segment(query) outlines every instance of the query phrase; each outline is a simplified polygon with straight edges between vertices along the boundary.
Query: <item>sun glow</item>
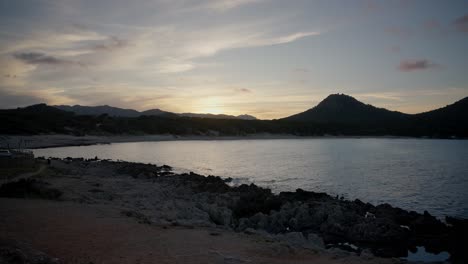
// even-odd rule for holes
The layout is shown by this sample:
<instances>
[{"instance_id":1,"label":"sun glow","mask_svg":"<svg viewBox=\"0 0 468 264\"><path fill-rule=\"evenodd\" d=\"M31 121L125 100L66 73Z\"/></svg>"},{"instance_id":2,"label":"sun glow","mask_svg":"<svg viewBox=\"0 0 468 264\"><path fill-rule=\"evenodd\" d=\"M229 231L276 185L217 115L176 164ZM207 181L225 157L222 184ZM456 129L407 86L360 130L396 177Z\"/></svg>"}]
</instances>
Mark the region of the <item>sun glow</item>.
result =
<instances>
[{"instance_id":1,"label":"sun glow","mask_svg":"<svg viewBox=\"0 0 468 264\"><path fill-rule=\"evenodd\" d=\"M204 98L200 100L200 106L197 110L198 113L220 114L224 114L225 110L224 104L222 99L218 97L207 97L209 98Z\"/></svg>"}]
</instances>

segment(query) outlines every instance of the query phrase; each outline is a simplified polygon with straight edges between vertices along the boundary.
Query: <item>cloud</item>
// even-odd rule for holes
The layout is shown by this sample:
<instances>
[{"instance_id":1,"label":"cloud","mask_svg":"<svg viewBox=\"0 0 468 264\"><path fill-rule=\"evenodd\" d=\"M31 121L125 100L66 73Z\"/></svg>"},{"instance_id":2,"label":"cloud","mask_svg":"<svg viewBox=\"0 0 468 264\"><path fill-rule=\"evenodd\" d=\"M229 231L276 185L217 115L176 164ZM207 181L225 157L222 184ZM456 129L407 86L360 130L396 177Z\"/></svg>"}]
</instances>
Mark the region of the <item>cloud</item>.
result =
<instances>
[{"instance_id":1,"label":"cloud","mask_svg":"<svg viewBox=\"0 0 468 264\"><path fill-rule=\"evenodd\" d=\"M32 95L20 94L8 91L0 88L0 107L4 109L7 109L26 106L39 103L43 101L42 99Z\"/></svg>"},{"instance_id":2,"label":"cloud","mask_svg":"<svg viewBox=\"0 0 468 264\"><path fill-rule=\"evenodd\" d=\"M206 5L206 7L219 11L225 11L245 5L266 1L264 0L216 0L214 1L209 1Z\"/></svg>"},{"instance_id":3,"label":"cloud","mask_svg":"<svg viewBox=\"0 0 468 264\"><path fill-rule=\"evenodd\" d=\"M220 92L227 100L252 101L261 91L252 79L239 80L225 76L223 66L229 63L227 51L286 44L321 34L315 26L290 23L290 16L281 13L270 16L244 14L249 4L256 4L258 0L223 1L219 0L181 0L175 1L157 0L151 3L145 1L140 5L113 4L80 5L78 0L71 6L77 10L65 14L58 12L48 20L37 21L26 16L24 23L25 27L5 27L1 29L14 34L0 40L0 84L15 88L15 96L27 95L44 99L37 102L60 104L106 104L134 108L150 108L157 107L173 111L191 111L192 103L198 98ZM191 13L179 11L185 7L192 8ZM88 8L106 8L106 10L89 10ZM173 97L169 98L159 97L168 94ZM72 67L81 64L87 67ZM219 58L213 57L223 52ZM130 15L134 11L138 16ZM80 24L67 25L71 22Z\"/></svg>"},{"instance_id":4,"label":"cloud","mask_svg":"<svg viewBox=\"0 0 468 264\"><path fill-rule=\"evenodd\" d=\"M249 89L245 88L236 88L235 90L236 92L245 93L251 93L253 92Z\"/></svg>"},{"instance_id":5,"label":"cloud","mask_svg":"<svg viewBox=\"0 0 468 264\"><path fill-rule=\"evenodd\" d=\"M410 72L420 70L424 70L432 68L437 68L439 65L429 61L425 59L418 59L416 60L407 60L401 61L399 67L398 67L400 71L405 72Z\"/></svg>"},{"instance_id":6,"label":"cloud","mask_svg":"<svg viewBox=\"0 0 468 264\"><path fill-rule=\"evenodd\" d=\"M26 63L36 65L44 64L51 65L78 65L83 66L83 64L81 63L68 60L61 59L38 52L28 52L24 53L17 53L13 55L14 57L15 58Z\"/></svg>"},{"instance_id":7,"label":"cloud","mask_svg":"<svg viewBox=\"0 0 468 264\"><path fill-rule=\"evenodd\" d=\"M439 28L440 26L440 22L436 19L428 19L430 20L426 20L423 25L425 29L429 31L433 31Z\"/></svg>"},{"instance_id":8,"label":"cloud","mask_svg":"<svg viewBox=\"0 0 468 264\"><path fill-rule=\"evenodd\" d=\"M235 25L221 26L217 26L200 31L188 31L184 32L170 28L157 28L150 32L146 32L138 36L134 37L133 45L127 49L125 62L134 61L136 65L141 65L138 60L147 60L151 58L156 72L163 73L176 73L185 72L204 65L195 61L199 59L213 56L221 52L230 50L246 48L254 48L285 44L293 42L306 37L320 35L319 31L308 31L285 34L273 34L268 32L265 28L249 23L239 23ZM130 58L127 54L132 53L134 55ZM114 57L112 60L119 59Z\"/></svg>"},{"instance_id":9,"label":"cloud","mask_svg":"<svg viewBox=\"0 0 468 264\"><path fill-rule=\"evenodd\" d=\"M468 33L468 14L467 14L457 18L454 22L454 24L458 31L466 33Z\"/></svg>"},{"instance_id":10,"label":"cloud","mask_svg":"<svg viewBox=\"0 0 468 264\"><path fill-rule=\"evenodd\" d=\"M128 45L127 41L124 40L115 36L110 36L106 42L104 43L94 44L96 45L92 46L92 50L97 51L113 51L127 46Z\"/></svg>"},{"instance_id":11,"label":"cloud","mask_svg":"<svg viewBox=\"0 0 468 264\"><path fill-rule=\"evenodd\" d=\"M403 37L409 37L413 35L413 33L410 29L402 27L389 27L384 30L387 34L388 34L393 36L405 38Z\"/></svg>"},{"instance_id":12,"label":"cloud","mask_svg":"<svg viewBox=\"0 0 468 264\"><path fill-rule=\"evenodd\" d=\"M379 93L367 93L355 94L356 97L360 97L368 99L368 98L385 100L392 101L403 101L402 97L404 97L404 95L398 93L392 92L381 92Z\"/></svg>"},{"instance_id":13,"label":"cloud","mask_svg":"<svg viewBox=\"0 0 468 264\"><path fill-rule=\"evenodd\" d=\"M36 50L44 52L57 54L63 52L78 51L78 54L83 53L83 49L88 52L90 51L86 45L88 43L94 43L100 41L108 41L109 37L94 31L80 29L75 27L69 28L68 27L58 31L45 30L47 31L36 30L32 32L28 32L23 35L19 34L15 37L7 40L1 44L0 54L5 54L23 52L30 50Z\"/></svg>"}]
</instances>

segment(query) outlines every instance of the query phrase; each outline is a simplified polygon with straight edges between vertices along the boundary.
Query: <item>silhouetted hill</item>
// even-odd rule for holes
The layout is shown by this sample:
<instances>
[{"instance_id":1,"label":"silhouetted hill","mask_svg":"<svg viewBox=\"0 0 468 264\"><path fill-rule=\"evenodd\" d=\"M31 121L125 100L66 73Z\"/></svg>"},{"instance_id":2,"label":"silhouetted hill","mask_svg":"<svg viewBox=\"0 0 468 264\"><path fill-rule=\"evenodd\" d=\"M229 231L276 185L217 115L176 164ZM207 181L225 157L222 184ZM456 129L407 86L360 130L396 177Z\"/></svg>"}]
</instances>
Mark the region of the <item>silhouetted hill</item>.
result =
<instances>
[{"instance_id":1,"label":"silhouetted hill","mask_svg":"<svg viewBox=\"0 0 468 264\"><path fill-rule=\"evenodd\" d=\"M237 116L221 114L207 114L189 113L185 113L179 114L165 111L158 109L152 109L141 112L131 109L125 109L106 105L100 106L86 106L76 105L72 106L64 105L58 105L53 107L55 107L61 110L66 111L72 112L78 115L87 115L98 116L104 114L115 117L137 117L145 115L146 116L174 117L178 116L189 117L205 118L218 119L234 119L253 120L257 119L255 117L248 115L241 115Z\"/></svg>"},{"instance_id":2,"label":"silhouetted hill","mask_svg":"<svg viewBox=\"0 0 468 264\"><path fill-rule=\"evenodd\" d=\"M426 130L434 130L439 131L439 133L443 135L449 134L453 134L457 135L462 134L468 135L468 97L467 97L454 103L438 109L414 115L415 118L419 124L424 125Z\"/></svg>"},{"instance_id":3,"label":"silhouetted hill","mask_svg":"<svg viewBox=\"0 0 468 264\"><path fill-rule=\"evenodd\" d=\"M356 124L372 122L373 123L377 123L391 121L393 122L398 121L402 121L408 118L409 115L398 112L392 111L382 108L378 108L368 104L363 103L350 96L342 94L331 94L316 106L304 112L284 118L284 120L308 122L347 124Z\"/></svg>"},{"instance_id":4,"label":"silhouetted hill","mask_svg":"<svg viewBox=\"0 0 468 264\"><path fill-rule=\"evenodd\" d=\"M78 115L98 115L107 114L111 116L130 117L136 117L140 115L138 111L131 109L124 109L110 106L106 105L100 106L86 106L76 105L72 106L64 105L60 105L56 106L53 106L61 110L72 112Z\"/></svg>"},{"instance_id":5,"label":"silhouetted hill","mask_svg":"<svg viewBox=\"0 0 468 264\"><path fill-rule=\"evenodd\" d=\"M463 122L468 123L468 96L454 103L438 109L418 114L414 116L428 120L434 121L455 122Z\"/></svg>"},{"instance_id":6,"label":"silhouetted hill","mask_svg":"<svg viewBox=\"0 0 468 264\"><path fill-rule=\"evenodd\" d=\"M140 113L135 117L113 115L108 112L104 114L82 115L41 104L18 109L0 110L0 134L44 134L57 133L79 135L91 134L96 135L111 135L124 134L129 135L154 134L239 136L258 133L285 134L290 134L302 136L319 136L323 135L350 136L362 135L371 136L382 136L386 135L443 138L450 138L455 137L468 138L468 97L455 103L442 108L424 113L413 115L394 112L362 103L349 96L343 95L331 95L324 100L315 107L302 113L279 120L244 120L237 117L224 115L207 118L203 115L186 117L156 109L151 110ZM116 109L111 107L105 106L106 111ZM116 112L129 109L117 109ZM134 110L126 113L133 113Z\"/></svg>"},{"instance_id":7,"label":"silhouetted hill","mask_svg":"<svg viewBox=\"0 0 468 264\"><path fill-rule=\"evenodd\" d=\"M22 108L4 110L0 110L0 123L2 124L0 127L0 134L8 134L12 133L17 134L29 134L52 133L68 133L67 129L71 124L74 117L74 113L63 111L54 107L48 106L45 104L38 104Z\"/></svg>"},{"instance_id":8,"label":"silhouetted hill","mask_svg":"<svg viewBox=\"0 0 468 264\"><path fill-rule=\"evenodd\" d=\"M50 115L55 114L61 116L70 116L74 114L70 113L69 113L57 108L52 106L48 106L48 105L44 103L40 103L42 104L38 104L29 106L23 108L19 108L12 110L5 110L23 114L33 114L46 115Z\"/></svg>"},{"instance_id":9,"label":"silhouetted hill","mask_svg":"<svg viewBox=\"0 0 468 264\"><path fill-rule=\"evenodd\" d=\"M158 109L149 109L151 110L147 110L139 113L141 114L139 115L154 116L170 117L174 117L178 116L177 114L170 112L165 111Z\"/></svg>"}]
</instances>

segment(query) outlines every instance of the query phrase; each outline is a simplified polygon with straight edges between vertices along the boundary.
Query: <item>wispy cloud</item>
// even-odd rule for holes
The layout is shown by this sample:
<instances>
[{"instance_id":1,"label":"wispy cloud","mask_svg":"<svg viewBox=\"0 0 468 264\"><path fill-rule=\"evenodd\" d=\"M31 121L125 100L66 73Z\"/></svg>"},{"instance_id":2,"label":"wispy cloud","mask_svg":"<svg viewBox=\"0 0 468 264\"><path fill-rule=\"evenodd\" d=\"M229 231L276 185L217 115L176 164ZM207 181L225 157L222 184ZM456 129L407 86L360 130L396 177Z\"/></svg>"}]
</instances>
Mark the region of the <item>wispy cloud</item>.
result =
<instances>
[{"instance_id":1,"label":"wispy cloud","mask_svg":"<svg viewBox=\"0 0 468 264\"><path fill-rule=\"evenodd\" d=\"M286 44L304 38L321 34L315 31L305 32L300 32L276 36L272 36L257 26L249 25L240 24L235 26L219 27L205 30L204 32L179 32L169 29L162 29L149 34L148 33L136 38L139 39L140 50L134 50L138 53L145 51L147 55L153 56L158 62L155 66L158 72L165 73L177 73L192 70L201 64L194 62L200 58L213 56L221 52L235 49L259 47ZM160 49L154 52L155 46ZM160 39L156 36L164 36Z\"/></svg>"},{"instance_id":2,"label":"wispy cloud","mask_svg":"<svg viewBox=\"0 0 468 264\"><path fill-rule=\"evenodd\" d=\"M398 26L395 26L391 27L386 27L384 31L388 34L394 36L403 38L412 36L413 35L413 31L411 29L404 27Z\"/></svg>"},{"instance_id":3,"label":"wispy cloud","mask_svg":"<svg viewBox=\"0 0 468 264\"><path fill-rule=\"evenodd\" d=\"M118 37L114 36L110 36L107 41L103 42L104 43L99 43L92 46L92 50L97 51L114 51L114 50L122 48L128 45L128 42Z\"/></svg>"},{"instance_id":4,"label":"wispy cloud","mask_svg":"<svg viewBox=\"0 0 468 264\"><path fill-rule=\"evenodd\" d=\"M439 65L435 63L431 62L426 59L417 59L415 60L407 60L401 61L399 66L398 67L399 70L405 72L410 72L414 71L430 69L431 68L435 68L439 67Z\"/></svg>"},{"instance_id":5,"label":"wispy cloud","mask_svg":"<svg viewBox=\"0 0 468 264\"><path fill-rule=\"evenodd\" d=\"M236 92L245 93L251 93L253 92L249 89L245 88L238 88L234 89Z\"/></svg>"},{"instance_id":6,"label":"wispy cloud","mask_svg":"<svg viewBox=\"0 0 468 264\"><path fill-rule=\"evenodd\" d=\"M441 25L439 21L440 20L434 19L427 19L423 24L424 29L425 29L429 31L434 31L438 29Z\"/></svg>"},{"instance_id":7,"label":"wispy cloud","mask_svg":"<svg viewBox=\"0 0 468 264\"><path fill-rule=\"evenodd\" d=\"M468 14L466 14L462 16L457 18L454 22L454 24L458 31L466 33L468 33Z\"/></svg>"},{"instance_id":8,"label":"wispy cloud","mask_svg":"<svg viewBox=\"0 0 468 264\"><path fill-rule=\"evenodd\" d=\"M35 52L29 52L25 53L17 53L13 55L15 58L29 64L40 65L40 64L55 65L61 65L59 66L68 65L76 65L83 66L83 64L79 62L72 61L58 58L44 54L45 53Z\"/></svg>"},{"instance_id":9,"label":"wispy cloud","mask_svg":"<svg viewBox=\"0 0 468 264\"><path fill-rule=\"evenodd\" d=\"M262 2L264 2L267 0L216 0L212 1L209 1L204 5L209 8L220 11L224 11L235 8L245 5L250 4Z\"/></svg>"}]
</instances>

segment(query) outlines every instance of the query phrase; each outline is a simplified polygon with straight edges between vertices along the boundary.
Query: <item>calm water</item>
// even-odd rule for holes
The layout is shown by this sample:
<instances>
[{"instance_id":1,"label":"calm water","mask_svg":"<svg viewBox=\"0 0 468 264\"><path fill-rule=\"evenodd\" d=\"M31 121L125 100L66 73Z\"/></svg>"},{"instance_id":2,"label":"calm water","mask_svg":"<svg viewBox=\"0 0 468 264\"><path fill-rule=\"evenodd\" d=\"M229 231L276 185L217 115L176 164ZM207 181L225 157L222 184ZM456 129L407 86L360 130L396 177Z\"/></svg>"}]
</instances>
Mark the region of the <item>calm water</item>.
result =
<instances>
[{"instance_id":1,"label":"calm water","mask_svg":"<svg viewBox=\"0 0 468 264\"><path fill-rule=\"evenodd\" d=\"M238 183L250 182L271 188L276 192L301 188L306 190L326 192L333 195L339 194L349 199L358 199L376 204L385 202L407 209L419 211L427 210L438 217L446 215L468 217L468 141L454 140L390 139L367 139L298 139L276 140L186 141L146 142L43 149L34 150L36 156L69 157L95 157L140 162L171 165L179 171L193 171L201 174L235 178Z\"/></svg>"}]
</instances>

